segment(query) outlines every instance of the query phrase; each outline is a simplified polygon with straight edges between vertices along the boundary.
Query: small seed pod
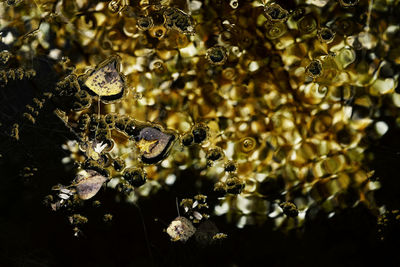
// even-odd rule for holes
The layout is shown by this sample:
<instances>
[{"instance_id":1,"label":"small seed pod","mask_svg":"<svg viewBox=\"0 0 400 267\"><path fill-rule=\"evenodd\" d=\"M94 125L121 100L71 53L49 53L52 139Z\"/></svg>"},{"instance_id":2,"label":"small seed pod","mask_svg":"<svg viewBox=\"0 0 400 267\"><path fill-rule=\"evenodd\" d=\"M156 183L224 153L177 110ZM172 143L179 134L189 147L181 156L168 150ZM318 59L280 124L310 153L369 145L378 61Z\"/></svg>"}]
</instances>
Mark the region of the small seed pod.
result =
<instances>
[{"instance_id":1,"label":"small seed pod","mask_svg":"<svg viewBox=\"0 0 400 267\"><path fill-rule=\"evenodd\" d=\"M6 85L8 82L7 74L6 71L2 70L0 70L0 86L2 86L2 87Z\"/></svg>"},{"instance_id":2,"label":"small seed pod","mask_svg":"<svg viewBox=\"0 0 400 267\"><path fill-rule=\"evenodd\" d=\"M356 33L357 29L357 24L355 20L351 18L347 17L342 17L344 18L340 18L337 20L335 22L332 26L337 33L341 35L345 35L350 36Z\"/></svg>"},{"instance_id":3,"label":"small seed pod","mask_svg":"<svg viewBox=\"0 0 400 267\"><path fill-rule=\"evenodd\" d=\"M9 51L1 51L0 54L0 62L1 64L5 64L7 63L9 59L12 55Z\"/></svg>"},{"instance_id":4,"label":"small seed pod","mask_svg":"<svg viewBox=\"0 0 400 267\"><path fill-rule=\"evenodd\" d=\"M117 158L113 160L112 165L115 171L119 172L123 170L125 167L125 163L122 159L118 158Z\"/></svg>"},{"instance_id":5,"label":"small seed pod","mask_svg":"<svg viewBox=\"0 0 400 267\"><path fill-rule=\"evenodd\" d=\"M80 91L80 86L77 79L77 76L73 74L70 74L56 84L56 88L55 89L58 93L60 95L72 96L78 92ZM26 77L28 77L28 71L26 71L25 74Z\"/></svg>"},{"instance_id":6,"label":"small seed pod","mask_svg":"<svg viewBox=\"0 0 400 267\"><path fill-rule=\"evenodd\" d=\"M89 124L90 120L90 116L87 114L82 114L79 118L78 120L78 124L77 128L78 128L80 132L82 132L86 130Z\"/></svg>"},{"instance_id":7,"label":"small seed pod","mask_svg":"<svg viewBox=\"0 0 400 267\"><path fill-rule=\"evenodd\" d=\"M227 58L227 52L225 48L221 46L216 46L209 48L206 53L206 58L211 64L218 65L222 65L226 62Z\"/></svg>"},{"instance_id":8,"label":"small seed pod","mask_svg":"<svg viewBox=\"0 0 400 267\"><path fill-rule=\"evenodd\" d=\"M75 97L81 99L90 98L90 96L87 91L81 90L79 91L75 94Z\"/></svg>"},{"instance_id":9,"label":"small seed pod","mask_svg":"<svg viewBox=\"0 0 400 267\"><path fill-rule=\"evenodd\" d=\"M331 43L333 40L335 36L335 32L332 30L326 27L322 27L318 32L318 36L320 41L324 43Z\"/></svg>"},{"instance_id":10,"label":"small seed pod","mask_svg":"<svg viewBox=\"0 0 400 267\"><path fill-rule=\"evenodd\" d=\"M118 192L128 195L134 190L134 187L129 184L129 183L125 181L126 182L121 182L117 184L116 189Z\"/></svg>"},{"instance_id":11,"label":"small seed pod","mask_svg":"<svg viewBox=\"0 0 400 267\"><path fill-rule=\"evenodd\" d=\"M212 238L214 240L222 240L227 238L228 236L227 234L223 233L219 233L215 234Z\"/></svg>"},{"instance_id":12,"label":"small seed pod","mask_svg":"<svg viewBox=\"0 0 400 267\"><path fill-rule=\"evenodd\" d=\"M98 128L95 133L95 138L93 139L99 140L101 142L106 141L104 140L108 139L109 135L109 131L105 129L102 129ZM93 136L93 133L92 134Z\"/></svg>"},{"instance_id":13,"label":"small seed pod","mask_svg":"<svg viewBox=\"0 0 400 267\"><path fill-rule=\"evenodd\" d=\"M19 124L15 123L14 125L13 123L13 126L11 130L10 136L16 140L18 141L19 139Z\"/></svg>"},{"instance_id":14,"label":"small seed pod","mask_svg":"<svg viewBox=\"0 0 400 267\"><path fill-rule=\"evenodd\" d=\"M313 78L317 78L317 77L321 76L322 72L322 65L321 61L317 60L313 60L306 68L306 74L311 77Z\"/></svg>"},{"instance_id":15,"label":"small seed pod","mask_svg":"<svg viewBox=\"0 0 400 267\"><path fill-rule=\"evenodd\" d=\"M103 219L104 222L108 223L112 221L113 219L113 215L108 213L106 214L104 214Z\"/></svg>"},{"instance_id":16,"label":"small seed pod","mask_svg":"<svg viewBox=\"0 0 400 267\"><path fill-rule=\"evenodd\" d=\"M9 69L7 72L7 78L11 80L15 80L16 78L15 70L13 69Z\"/></svg>"},{"instance_id":17,"label":"small seed pod","mask_svg":"<svg viewBox=\"0 0 400 267\"><path fill-rule=\"evenodd\" d=\"M128 183L134 187L139 187L146 183L146 176L145 172L141 169L137 168L126 168L123 173L123 177Z\"/></svg>"},{"instance_id":18,"label":"small seed pod","mask_svg":"<svg viewBox=\"0 0 400 267\"><path fill-rule=\"evenodd\" d=\"M182 145L186 146L190 146L194 141L194 137L192 133L188 133L184 135L181 138Z\"/></svg>"},{"instance_id":19,"label":"small seed pod","mask_svg":"<svg viewBox=\"0 0 400 267\"><path fill-rule=\"evenodd\" d=\"M289 12L281 7L280 5L273 3L268 5L264 8L264 13L267 19L272 22L284 22L288 19L289 15Z\"/></svg>"},{"instance_id":20,"label":"small seed pod","mask_svg":"<svg viewBox=\"0 0 400 267\"><path fill-rule=\"evenodd\" d=\"M88 222L88 221L87 217L83 216L79 214L73 214L73 215L69 217L69 220L72 225L84 224Z\"/></svg>"},{"instance_id":21,"label":"small seed pod","mask_svg":"<svg viewBox=\"0 0 400 267\"><path fill-rule=\"evenodd\" d=\"M134 138L138 136L140 132L140 129L136 120L132 119L128 120L125 125L124 131L127 135Z\"/></svg>"},{"instance_id":22,"label":"small seed pod","mask_svg":"<svg viewBox=\"0 0 400 267\"><path fill-rule=\"evenodd\" d=\"M82 164L82 168L86 170L87 171L94 171L107 178L111 175L110 174L108 170L101 167L99 163L98 162L94 160L88 159Z\"/></svg>"},{"instance_id":23,"label":"small seed pod","mask_svg":"<svg viewBox=\"0 0 400 267\"><path fill-rule=\"evenodd\" d=\"M222 197L223 195L224 197L227 192L228 188L228 186L223 182L217 182L216 184L215 182L214 189L214 193L215 191L217 195Z\"/></svg>"},{"instance_id":24,"label":"small seed pod","mask_svg":"<svg viewBox=\"0 0 400 267\"><path fill-rule=\"evenodd\" d=\"M202 203L206 203L207 200L207 196L202 194L198 194L197 196L196 194L193 198L198 201Z\"/></svg>"},{"instance_id":25,"label":"small seed pod","mask_svg":"<svg viewBox=\"0 0 400 267\"><path fill-rule=\"evenodd\" d=\"M114 0L110 1L108 5L108 9L113 13L115 13L119 12L121 8L120 1L117 1Z\"/></svg>"},{"instance_id":26,"label":"small seed pod","mask_svg":"<svg viewBox=\"0 0 400 267\"><path fill-rule=\"evenodd\" d=\"M222 72L223 77L228 80L234 80L236 76L236 72L234 68L229 67L225 69Z\"/></svg>"},{"instance_id":27,"label":"small seed pod","mask_svg":"<svg viewBox=\"0 0 400 267\"><path fill-rule=\"evenodd\" d=\"M224 170L229 173L232 173L236 171L237 169L237 163L234 161L229 161L225 163Z\"/></svg>"},{"instance_id":28,"label":"small seed pod","mask_svg":"<svg viewBox=\"0 0 400 267\"><path fill-rule=\"evenodd\" d=\"M43 98L42 101L36 98L33 98L34 105L36 109L42 109L43 107L43 105L45 101Z\"/></svg>"},{"instance_id":29,"label":"small seed pod","mask_svg":"<svg viewBox=\"0 0 400 267\"><path fill-rule=\"evenodd\" d=\"M155 74L160 75L164 74L167 70L167 68L162 60L158 59L152 61L149 66L150 70L154 72Z\"/></svg>"},{"instance_id":30,"label":"small seed pod","mask_svg":"<svg viewBox=\"0 0 400 267\"><path fill-rule=\"evenodd\" d=\"M193 34L194 32L194 22L192 18L188 15L179 9L170 7L165 10L163 14L165 21L165 26L169 29L174 29L182 33L187 34Z\"/></svg>"},{"instance_id":31,"label":"small seed pod","mask_svg":"<svg viewBox=\"0 0 400 267\"><path fill-rule=\"evenodd\" d=\"M227 192L231 194L240 194L244 188L245 186L244 182L240 179L237 177L231 177L226 180L227 190Z\"/></svg>"},{"instance_id":32,"label":"small seed pod","mask_svg":"<svg viewBox=\"0 0 400 267\"><path fill-rule=\"evenodd\" d=\"M307 15L303 17L297 22L298 30L304 34L310 34L314 32L317 28L317 21L314 17L310 15Z\"/></svg>"},{"instance_id":33,"label":"small seed pod","mask_svg":"<svg viewBox=\"0 0 400 267\"><path fill-rule=\"evenodd\" d=\"M25 76L26 78L30 79L36 76L36 71L33 69L29 69L25 71Z\"/></svg>"},{"instance_id":34,"label":"small seed pod","mask_svg":"<svg viewBox=\"0 0 400 267\"><path fill-rule=\"evenodd\" d=\"M101 139L101 145L104 146L104 150L102 151L106 152L110 152L114 147L115 143L113 139L109 138L105 137L107 138Z\"/></svg>"},{"instance_id":35,"label":"small seed pod","mask_svg":"<svg viewBox=\"0 0 400 267\"><path fill-rule=\"evenodd\" d=\"M276 22L278 23L271 23L266 26L266 30L265 34L267 38L271 39L271 40L280 38L281 37L287 32L287 28L286 24L281 22Z\"/></svg>"},{"instance_id":36,"label":"small seed pod","mask_svg":"<svg viewBox=\"0 0 400 267\"><path fill-rule=\"evenodd\" d=\"M17 68L16 70L15 68L15 73L16 77L18 80L22 80L24 77L24 70L21 68Z\"/></svg>"},{"instance_id":37,"label":"small seed pod","mask_svg":"<svg viewBox=\"0 0 400 267\"><path fill-rule=\"evenodd\" d=\"M107 130L108 126L106 122L104 121L104 117L101 117L99 121L98 120L97 128L101 130Z\"/></svg>"},{"instance_id":38,"label":"small seed pod","mask_svg":"<svg viewBox=\"0 0 400 267\"><path fill-rule=\"evenodd\" d=\"M302 18L303 18L306 12L305 8L303 7L298 7L292 12L291 16L294 21L298 21Z\"/></svg>"},{"instance_id":39,"label":"small seed pod","mask_svg":"<svg viewBox=\"0 0 400 267\"><path fill-rule=\"evenodd\" d=\"M97 131L97 126L99 122L99 118L98 118L97 114L91 114L90 117L89 127L89 131L95 133L96 129Z\"/></svg>"},{"instance_id":40,"label":"small seed pod","mask_svg":"<svg viewBox=\"0 0 400 267\"><path fill-rule=\"evenodd\" d=\"M214 161L220 160L224 157L224 153L222 149L218 147L214 147L216 148L212 148L207 151L207 155L206 156L207 160Z\"/></svg>"},{"instance_id":41,"label":"small seed pod","mask_svg":"<svg viewBox=\"0 0 400 267\"><path fill-rule=\"evenodd\" d=\"M30 105L26 105L27 110L31 113L33 114L35 111L35 109Z\"/></svg>"},{"instance_id":42,"label":"small seed pod","mask_svg":"<svg viewBox=\"0 0 400 267\"><path fill-rule=\"evenodd\" d=\"M128 123L130 120L130 118L126 116L121 116L115 120L115 128L118 130L122 132L125 132L126 127Z\"/></svg>"},{"instance_id":43,"label":"small seed pod","mask_svg":"<svg viewBox=\"0 0 400 267\"><path fill-rule=\"evenodd\" d=\"M202 124L199 124L195 125L192 131L193 136L194 140L195 143L199 144L206 140L208 136L208 128L206 125Z\"/></svg>"},{"instance_id":44,"label":"small seed pod","mask_svg":"<svg viewBox=\"0 0 400 267\"><path fill-rule=\"evenodd\" d=\"M256 147L257 145L257 141L252 137L245 137L240 140L238 145L241 152L245 153L249 153L253 151Z\"/></svg>"},{"instance_id":45,"label":"small seed pod","mask_svg":"<svg viewBox=\"0 0 400 267\"><path fill-rule=\"evenodd\" d=\"M115 122L115 121L117 118L117 114L109 113L108 114L104 116L104 120L106 124L107 124L110 129L114 128Z\"/></svg>"},{"instance_id":46,"label":"small seed pod","mask_svg":"<svg viewBox=\"0 0 400 267\"><path fill-rule=\"evenodd\" d=\"M37 121L36 120L31 114L27 113L23 113L23 115L24 119L25 119L33 124Z\"/></svg>"},{"instance_id":47,"label":"small seed pod","mask_svg":"<svg viewBox=\"0 0 400 267\"><path fill-rule=\"evenodd\" d=\"M152 37L154 38L158 38L160 40L164 38L167 32L167 30L164 26L160 25L158 26L154 26L156 27L151 28L149 32Z\"/></svg>"},{"instance_id":48,"label":"small seed pod","mask_svg":"<svg viewBox=\"0 0 400 267\"><path fill-rule=\"evenodd\" d=\"M295 204L291 202L284 202L279 205L283 210L284 214L289 217L297 217L299 212Z\"/></svg>"},{"instance_id":49,"label":"small seed pod","mask_svg":"<svg viewBox=\"0 0 400 267\"><path fill-rule=\"evenodd\" d=\"M154 26L153 19L151 17L145 16L147 17L139 17L137 21L137 26L140 30L145 31L150 29Z\"/></svg>"},{"instance_id":50,"label":"small seed pod","mask_svg":"<svg viewBox=\"0 0 400 267\"><path fill-rule=\"evenodd\" d=\"M92 102L92 100L88 92L84 90L81 90L76 93L75 92L74 98L75 102L72 105L72 110L76 111L80 111L89 108Z\"/></svg>"}]
</instances>

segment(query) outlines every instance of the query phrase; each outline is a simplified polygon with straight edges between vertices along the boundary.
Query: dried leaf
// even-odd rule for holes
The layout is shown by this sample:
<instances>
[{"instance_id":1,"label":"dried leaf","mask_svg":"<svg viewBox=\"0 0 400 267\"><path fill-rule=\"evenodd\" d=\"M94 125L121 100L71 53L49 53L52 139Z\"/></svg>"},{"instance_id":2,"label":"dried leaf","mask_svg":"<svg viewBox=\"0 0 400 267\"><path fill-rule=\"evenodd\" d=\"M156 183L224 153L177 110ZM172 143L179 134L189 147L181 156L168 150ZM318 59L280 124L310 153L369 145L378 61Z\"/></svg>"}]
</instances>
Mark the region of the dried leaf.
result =
<instances>
[{"instance_id":1,"label":"dried leaf","mask_svg":"<svg viewBox=\"0 0 400 267\"><path fill-rule=\"evenodd\" d=\"M103 184L107 179L105 177L94 171L89 171L89 177L86 178L80 181L76 186L76 190L78 195L82 200L86 200L91 198L97 194Z\"/></svg>"}]
</instances>

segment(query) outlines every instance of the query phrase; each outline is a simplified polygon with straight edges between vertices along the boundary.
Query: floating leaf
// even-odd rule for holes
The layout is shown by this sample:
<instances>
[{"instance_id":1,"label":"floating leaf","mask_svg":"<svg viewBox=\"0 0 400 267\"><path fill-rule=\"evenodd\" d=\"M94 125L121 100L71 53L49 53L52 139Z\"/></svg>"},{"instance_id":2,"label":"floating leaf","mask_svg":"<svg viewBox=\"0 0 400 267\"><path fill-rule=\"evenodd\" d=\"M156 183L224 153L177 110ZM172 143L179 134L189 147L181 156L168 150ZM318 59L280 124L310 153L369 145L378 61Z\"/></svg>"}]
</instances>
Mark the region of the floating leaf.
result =
<instances>
[{"instance_id":1,"label":"floating leaf","mask_svg":"<svg viewBox=\"0 0 400 267\"><path fill-rule=\"evenodd\" d=\"M123 74L119 70L120 65L119 58L114 56L100 63L98 67L88 75L84 83L85 86L93 93L98 96L100 96L102 101L107 103L112 102L119 99L123 97L125 89L125 78Z\"/></svg>"},{"instance_id":2,"label":"floating leaf","mask_svg":"<svg viewBox=\"0 0 400 267\"><path fill-rule=\"evenodd\" d=\"M138 142L138 146L140 150L143 154L142 155L142 161L146 163L155 163L165 158L173 141L175 138L174 134L165 133L155 128L151 127L146 127L141 130L138 137L139 141Z\"/></svg>"},{"instance_id":3,"label":"floating leaf","mask_svg":"<svg viewBox=\"0 0 400 267\"><path fill-rule=\"evenodd\" d=\"M91 171L88 171L89 176L83 179L76 184L76 190L78 195L82 200L86 200L91 198L96 195L102 186L103 184L107 179L102 175L95 171L89 170Z\"/></svg>"},{"instance_id":4,"label":"floating leaf","mask_svg":"<svg viewBox=\"0 0 400 267\"><path fill-rule=\"evenodd\" d=\"M167 229L167 233L171 236L172 241L180 241L185 242L196 232L196 228L195 228L190 220L184 217L180 216L173 220Z\"/></svg>"}]
</instances>

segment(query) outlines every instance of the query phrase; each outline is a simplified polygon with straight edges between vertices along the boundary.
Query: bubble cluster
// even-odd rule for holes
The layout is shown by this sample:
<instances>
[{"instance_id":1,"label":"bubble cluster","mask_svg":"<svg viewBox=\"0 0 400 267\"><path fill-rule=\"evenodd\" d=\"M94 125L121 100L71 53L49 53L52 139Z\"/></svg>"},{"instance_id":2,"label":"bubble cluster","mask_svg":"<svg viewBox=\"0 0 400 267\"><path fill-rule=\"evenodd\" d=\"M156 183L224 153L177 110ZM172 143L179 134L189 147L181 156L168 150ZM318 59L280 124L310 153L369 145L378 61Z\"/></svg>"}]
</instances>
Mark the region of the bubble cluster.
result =
<instances>
[{"instance_id":1,"label":"bubble cluster","mask_svg":"<svg viewBox=\"0 0 400 267\"><path fill-rule=\"evenodd\" d=\"M18 35L1 27L1 43L6 49L0 53L0 88L10 82L34 77L35 71L27 67L28 57L27 51L55 59L54 68L60 78L48 98L56 103L55 113L76 138L66 145L70 158L75 164L77 177L72 178L70 185L58 186L50 207L57 209L96 198L102 191L115 189L130 202L142 197L149 197L163 186L173 186L168 177L188 178L179 176L182 170L190 170L200 188L211 181L214 186L208 190L216 195L212 216L226 216L240 227L272 220L277 227L288 228L300 227L319 208L327 214L363 203L372 209L378 209L372 193L380 184L369 180L373 173L365 162L365 152L370 142L378 139L386 133L387 125L378 119L380 113L398 119L400 103L398 77L400 59L398 18L388 11L399 6L393 2L341 0L337 1L155 1L86 1L70 5L66 1L36 2L28 9L28 3L7 6L2 2L0 26L4 21L13 21ZM177 217L166 230L173 240L187 241L195 232L192 222L184 217ZM33 123L45 101L36 99L23 116ZM27 15L37 27L32 28L22 23ZM11 136L18 140L18 124L11 129ZM224 235L215 233L214 239L223 239Z\"/></svg>"}]
</instances>

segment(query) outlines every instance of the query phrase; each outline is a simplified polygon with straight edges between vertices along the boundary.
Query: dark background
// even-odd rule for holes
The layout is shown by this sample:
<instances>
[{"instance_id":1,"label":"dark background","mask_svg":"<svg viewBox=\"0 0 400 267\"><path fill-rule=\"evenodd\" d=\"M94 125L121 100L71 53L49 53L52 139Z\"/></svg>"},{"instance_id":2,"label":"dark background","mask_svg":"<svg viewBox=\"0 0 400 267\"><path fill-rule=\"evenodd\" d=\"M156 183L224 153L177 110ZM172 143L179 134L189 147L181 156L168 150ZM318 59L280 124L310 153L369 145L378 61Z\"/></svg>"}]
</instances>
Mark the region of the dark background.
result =
<instances>
[{"instance_id":1,"label":"dark background","mask_svg":"<svg viewBox=\"0 0 400 267\"><path fill-rule=\"evenodd\" d=\"M227 223L224 217L212 219L220 231L228 234L228 239L205 247L191 239L185 244L170 242L169 237L163 230L177 216L175 198L188 197L198 193L193 181L196 174L189 171L181 175L173 187L164 189L149 199L142 199L137 207L123 202L116 203L113 190L107 190L96 196L103 203L99 208L85 207L81 212L89 217L89 223L82 227L83 235L78 238L74 236L65 212L53 212L43 204L43 198L49 193L52 186L58 183L66 184L74 174L61 164L61 159L67 155L60 145L68 138L74 138L60 120L53 115L54 103L49 101L41 111L34 126L21 120L25 105L32 103L32 98L51 88L58 78L51 69L51 61L35 60L35 69L41 70L33 81L13 81L0 90L1 137L0 142L0 225L0 266L373 266L400 266L398 261L399 237L399 223L395 220L389 221L382 234L378 234L377 218L369 210L361 205L338 212L330 219L321 211L308 220L303 228L286 233L274 231L271 223L239 229L232 223ZM374 160L369 163L383 187L375 193L378 205L385 205L389 210L400 208L398 167L400 162L400 149L399 130L392 126L388 133L380 140L371 144L370 152L375 154ZM14 122L20 123L20 142L7 136ZM26 166L39 168L32 177L25 178L21 173ZM103 223L102 216L106 213L114 214L112 223ZM393 118L384 118L390 126L394 125Z\"/></svg>"}]
</instances>

